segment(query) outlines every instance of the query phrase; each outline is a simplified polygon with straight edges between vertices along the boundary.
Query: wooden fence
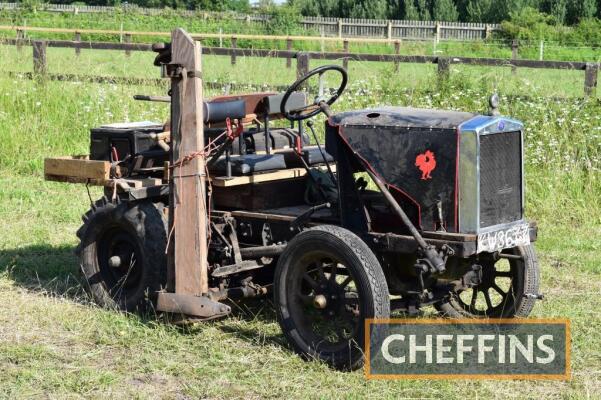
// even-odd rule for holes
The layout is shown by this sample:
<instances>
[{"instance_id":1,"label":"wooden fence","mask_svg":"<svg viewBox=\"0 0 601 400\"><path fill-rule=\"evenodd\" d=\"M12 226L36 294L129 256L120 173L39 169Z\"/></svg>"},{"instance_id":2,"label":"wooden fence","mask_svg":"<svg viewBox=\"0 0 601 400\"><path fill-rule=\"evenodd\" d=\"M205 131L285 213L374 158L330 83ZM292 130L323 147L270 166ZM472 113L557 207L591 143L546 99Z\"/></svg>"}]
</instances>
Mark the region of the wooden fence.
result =
<instances>
[{"instance_id":1,"label":"wooden fence","mask_svg":"<svg viewBox=\"0 0 601 400\"><path fill-rule=\"evenodd\" d=\"M297 71L297 78L309 72L310 59L342 61L346 68L349 61L389 62L394 63L397 69L400 63L413 63L436 64L440 79L446 79L450 72L450 65L456 64L497 67L523 68L552 69L579 70L584 71L584 95L595 95L599 67L599 63L581 62L550 61L457 57L427 56L416 56L393 54L371 54L342 52L300 52L288 50L247 49L237 48L203 47L203 54L211 55L230 56L232 66L236 63L237 57L266 57L286 59L286 67L291 69L292 59L296 59ZM20 48L25 45L31 45L33 49L33 59L34 75L47 76L52 79L65 80L93 80L97 78L102 81L110 80L114 82L139 84L144 82L129 78L70 76L58 74L48 75L46 52L48 47L67 48L74 48L77 56L81 49L104 50L115 50L124 51L127 55L132 51L151 51L151 44L133 43L87 42L60 40L42 40L4 39L3 44L14 45Z\"/></svg>"},{"instance_id":2,"label":"wooden fence","mask_svg":"<svg viewBox=\"0 0 601 400\"><path fill-rule=\"evenodd\" d=\"M494 32L500 30L500 25L494 24L430 21L395 20L315 17L302 17L299 25L306 30L328 37L353 37L399 39L409 39L464 40L468 41L486 39ZM91 13L123 11L147 15L159 15L166 12L167 9L147 8L130 5L118 7L92 6L67 4L46 4L40 6L43 10L53 12ZM268 24L271 18L269 15L252 13L253 14L244 14L229 12L210 12L187 10L175 10L180 15L208 19L232 19L249 23ZM19 3L0 3L0 9L19 9Z\"/></svg>"}]
</instances>

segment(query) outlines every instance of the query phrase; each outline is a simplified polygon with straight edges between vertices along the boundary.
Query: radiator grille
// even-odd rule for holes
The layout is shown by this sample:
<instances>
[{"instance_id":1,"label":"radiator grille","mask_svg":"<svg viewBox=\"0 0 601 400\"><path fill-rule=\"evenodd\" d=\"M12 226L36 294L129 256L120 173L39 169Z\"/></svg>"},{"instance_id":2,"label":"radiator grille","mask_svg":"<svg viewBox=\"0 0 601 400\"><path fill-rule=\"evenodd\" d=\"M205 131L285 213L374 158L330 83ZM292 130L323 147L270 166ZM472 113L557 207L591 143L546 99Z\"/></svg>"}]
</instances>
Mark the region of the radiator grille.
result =
<instances>
[{"instance_id":1,"label":"radiator grille","mask_svg":"<svg viewBox=\"0 0 601 400\"><path fill-rule=\"evenodd\" d=\"M480 136L480 227L483 228L503 223L516 221L522 219L522 172L521 149L521 134L518 130L513 132L504 132Z\"/></svg>"}]
</instances>

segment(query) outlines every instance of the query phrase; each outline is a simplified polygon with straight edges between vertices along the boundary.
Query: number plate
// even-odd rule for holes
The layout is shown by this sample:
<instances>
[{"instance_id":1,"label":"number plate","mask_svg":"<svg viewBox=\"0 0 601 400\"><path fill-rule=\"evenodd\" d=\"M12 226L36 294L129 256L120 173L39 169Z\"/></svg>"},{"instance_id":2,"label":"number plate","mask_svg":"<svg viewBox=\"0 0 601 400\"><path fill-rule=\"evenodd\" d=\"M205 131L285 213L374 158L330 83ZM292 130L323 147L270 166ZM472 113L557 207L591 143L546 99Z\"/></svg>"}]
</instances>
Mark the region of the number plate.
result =
<instances>
[{"instance_id":1,"label":"number plate","mask_svg":"<svg viewBox=\"0 0 601 400\"><path fill-rule=\"evenodd\" d=\"M496 231L489 232L478 235L477 252L494 252L513 247L526 245L530 243L529 228L528 222Z\"/></svg>"}]
</instances>

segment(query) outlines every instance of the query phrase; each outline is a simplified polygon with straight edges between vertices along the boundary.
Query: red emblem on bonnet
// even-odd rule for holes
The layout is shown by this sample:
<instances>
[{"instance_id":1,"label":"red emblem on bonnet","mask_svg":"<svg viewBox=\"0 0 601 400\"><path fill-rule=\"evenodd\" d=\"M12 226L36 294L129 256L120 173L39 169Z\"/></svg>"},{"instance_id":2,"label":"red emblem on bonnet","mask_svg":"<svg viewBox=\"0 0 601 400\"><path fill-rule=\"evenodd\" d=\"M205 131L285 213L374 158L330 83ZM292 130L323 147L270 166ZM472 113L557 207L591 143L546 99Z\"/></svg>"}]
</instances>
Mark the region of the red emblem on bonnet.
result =
<instances>
[{"instance_id":1,"label":"red emblem on bonnet","mask_svg":"<svg viewBox=\"0 0 601 400\"><path fill-rule=\"evenodd\" d=\"M421 154L417 155L415 163L415 167L416 165L422 173L421 179L426 180L431 179L431 173L436 167L436 162L435 158L434 153L428 150Z\"/></svg>"}]
</instances>

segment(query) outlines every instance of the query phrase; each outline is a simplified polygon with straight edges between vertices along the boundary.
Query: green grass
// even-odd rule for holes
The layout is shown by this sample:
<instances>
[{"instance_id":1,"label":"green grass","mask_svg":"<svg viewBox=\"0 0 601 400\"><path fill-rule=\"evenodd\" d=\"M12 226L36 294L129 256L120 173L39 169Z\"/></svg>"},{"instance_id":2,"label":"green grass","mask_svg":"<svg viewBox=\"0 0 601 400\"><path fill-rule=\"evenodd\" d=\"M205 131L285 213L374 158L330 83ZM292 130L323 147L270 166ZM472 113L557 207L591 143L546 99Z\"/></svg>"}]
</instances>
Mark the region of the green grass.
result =
<instances>
[{"instance_id":1,"label":"green grass","mask_svg":"<svg viewBox=\"0 0 601 400\"><path fill-rule=\"evenodd\" d=\"M55 82L35 82L17 77L0 77L0 222L3 233L0 250L0 398L243 398L542 398L575 399L598 398L601 388L599 368L601 357L601 266L599 260L601 225L601 105L597 99L581 99L582 76L576 73L519 69L515 76L507 69L453 67L448 82L437 82L433 66L403 64L398 74L390 64L350 63L351 85L333 109L337 111L382 105L405 105L485 112L487 95L496 87L502 95L501 111L526 123L527 216L539 221L540 230L537 245L542 271L541 290L547 297L534 308L533 317L566 317L572 321L573 379L569 382L499 381L366 381L361 371L350 373L335 372L319 362L304 362L291 351L276 324L271 299L236 304L234 316L183 330L157 320L94 307L78 274L78 262L72 251L77 244L75 233L89 202L84 186L45 182L42 177L43 157L88 153L88 129L106 122L147 119L161 121L168 117L166 105L132 101L133 93L165 94L165 87L144 87ZM135 54L128 58L117 52L85 52L76 60L72 51L49 49L50 71L130 76L156 76L151 54ZM207 80L284 84L294 79L294 69L286 70L284 60L239 58L237 67L231 67L227 58L205 56L203 68ZM14 48L0 47L0 69L22 71L32 68L29 47L19 54ZM100 197L100 190L92 187L92 197Z\"/></svg>"}]
</instances>

